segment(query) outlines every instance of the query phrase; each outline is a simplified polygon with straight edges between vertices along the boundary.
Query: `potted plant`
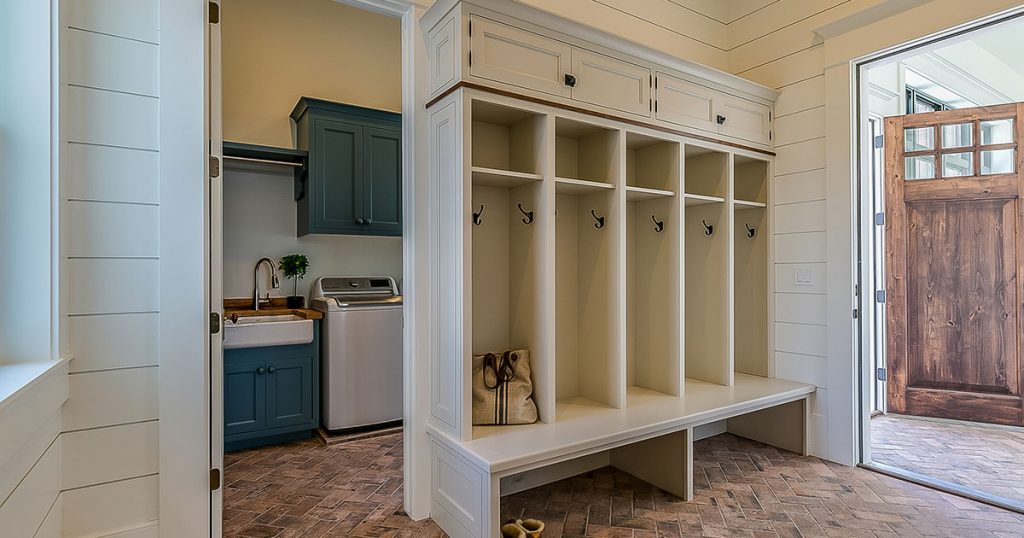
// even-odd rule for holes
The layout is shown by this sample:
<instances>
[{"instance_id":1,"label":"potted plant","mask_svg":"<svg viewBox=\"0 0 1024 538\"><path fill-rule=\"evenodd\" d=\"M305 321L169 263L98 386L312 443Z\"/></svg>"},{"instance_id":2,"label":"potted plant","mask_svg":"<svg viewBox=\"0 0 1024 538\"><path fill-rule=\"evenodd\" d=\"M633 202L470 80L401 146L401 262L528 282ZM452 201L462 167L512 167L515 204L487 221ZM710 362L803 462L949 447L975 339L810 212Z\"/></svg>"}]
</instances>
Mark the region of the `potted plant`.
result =
<instances>
[{"instance_id":1,"label":"potted plant","mask_svg":"<svg viewBox=\"0 0 1024 538\"><path fill-rule=\"evenodd\" d=\"M305 308L305 298L297 293L297 286L298 280L303 278L307 273L309 266L308 258L302 254L291 254L282 257L279 263L279 267L285 277L293 279L293 295L287 298L287 308Z\"/></svg>"}]
</instances>

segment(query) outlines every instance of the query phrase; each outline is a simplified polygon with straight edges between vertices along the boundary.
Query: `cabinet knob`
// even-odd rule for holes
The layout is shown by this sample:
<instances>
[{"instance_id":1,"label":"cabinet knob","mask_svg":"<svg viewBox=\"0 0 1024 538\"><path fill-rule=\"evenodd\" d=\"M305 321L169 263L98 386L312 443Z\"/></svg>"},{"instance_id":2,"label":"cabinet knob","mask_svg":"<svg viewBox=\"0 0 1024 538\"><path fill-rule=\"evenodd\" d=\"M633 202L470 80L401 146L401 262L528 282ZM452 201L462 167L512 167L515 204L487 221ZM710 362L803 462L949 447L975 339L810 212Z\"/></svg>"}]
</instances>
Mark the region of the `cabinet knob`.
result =
<instances>
[{"instance_id":1,"label":"cabinet knob","mask_svg":"<svg viewBox=\"0 0 1024 538\"><path fill-rule=\"evenodd\" d=\"M718 125L724 125L727 119L726 116L722 115L717 115L716 117L716 121Z\"/></svg>"},{"instance_id":2,"label":"cabinet knob","mask_svg":"<svg viewBox=\"0 0 1024 538\"><path fill-rule=\"evenodd\" d=\"M369 225L371 225L373 221L372 220L371 218L368 218L364 219L364 224Z\"/></svg>"},{"instance_id":3,"label":"cabinet knob","mask_svg":"<svg viewBox=\"0 0 1024 538\"><path fill-rule=\"evenodd\" d=\"M265 368L263 367L259 367L256 369L256 373L259 375L260 375L264 374L265 370Z\"/></svg>"},{"instance_id":4,"label":"cabinet knob","mask_svg":"<svg viewBox=\"0 0 1024 538\"><path fill-rule=\"evenodd\" d=\"M577 83L577 78L573 75L568 73L564 75L564 84L570 87L574 87Z\"/></svg>"},{"instance_id":5,"label":"cabinet knob","mask_svg":"<svg viewBox=\"0 0 1024 538\"><path fill-rule=\"evenodd\" d=\"M356 223L360 225L366 224L365 219L361 218L356 218Z\"/></svg>"},{"instance_id":6,"label":"cabinet knob","mask_svg":"<svg viewBox=\"0 0 1024 538\"><path fill-rule=\"evenodd\" d=\"M268 372L268 373L272 374L276 372L276 367L274 366L269 366L267 370Z\"/></svg>"}]
</instances>

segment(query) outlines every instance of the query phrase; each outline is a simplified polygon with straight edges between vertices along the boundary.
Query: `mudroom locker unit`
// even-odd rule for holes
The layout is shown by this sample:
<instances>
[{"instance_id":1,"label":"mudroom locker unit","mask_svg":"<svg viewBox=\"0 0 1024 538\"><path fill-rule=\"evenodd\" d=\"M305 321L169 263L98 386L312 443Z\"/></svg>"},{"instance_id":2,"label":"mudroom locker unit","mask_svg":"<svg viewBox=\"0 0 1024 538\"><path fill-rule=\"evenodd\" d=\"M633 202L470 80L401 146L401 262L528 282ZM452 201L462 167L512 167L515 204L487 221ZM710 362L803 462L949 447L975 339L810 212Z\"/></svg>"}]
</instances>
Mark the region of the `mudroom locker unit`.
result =
<instances>
[{"instance_id":1,"label":"mudroom locker unit","mask_svg":"<svg viewBox=\"0 0 1024 538\"><path fill-rule=\"evenodd\" d=\"M771 338L773 274L771 235L772 107L776 92L729 75L651 51L520 4L481 0L436 2L422 21L428 34L432 99L428 104L432 211L439 230L432 240L439 255L433 268L435 345L430 351L432 516L451 536L496 537L501 496L611 464L684 498L692 496L692 442L703 433L717 428L803 453L811 385L775 378ZM473 426L470 364L473 354L529 348L539 422L521 426Z\"/></svg>"}]
</instances>

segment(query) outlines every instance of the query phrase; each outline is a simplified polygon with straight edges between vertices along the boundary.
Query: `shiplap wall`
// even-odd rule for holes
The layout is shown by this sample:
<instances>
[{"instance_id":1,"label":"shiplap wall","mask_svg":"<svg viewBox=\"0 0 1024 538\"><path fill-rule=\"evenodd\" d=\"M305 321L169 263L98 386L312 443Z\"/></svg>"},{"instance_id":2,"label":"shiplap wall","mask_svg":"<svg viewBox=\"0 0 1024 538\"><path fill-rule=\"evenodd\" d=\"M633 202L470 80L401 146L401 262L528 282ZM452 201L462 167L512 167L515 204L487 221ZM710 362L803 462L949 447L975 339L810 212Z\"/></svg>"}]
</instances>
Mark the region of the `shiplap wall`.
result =
<instances>
[{"instance_id":1,"label":"shiplap wall","mask_svg":"<svg viewBox=\"0 0 1024 538\"><path fill-rule=\"evenodd\" d=\"M64 406L59 443L62 461L60 504L63 536L156 536L158 513L158 392L159 240L158 41L157 0L63 0L60 13L61 39L62 142L64 179L63 213L66 219L67 317L68 345L73 356L68 377L68 399Z\"/></svg>"}]
</instances>

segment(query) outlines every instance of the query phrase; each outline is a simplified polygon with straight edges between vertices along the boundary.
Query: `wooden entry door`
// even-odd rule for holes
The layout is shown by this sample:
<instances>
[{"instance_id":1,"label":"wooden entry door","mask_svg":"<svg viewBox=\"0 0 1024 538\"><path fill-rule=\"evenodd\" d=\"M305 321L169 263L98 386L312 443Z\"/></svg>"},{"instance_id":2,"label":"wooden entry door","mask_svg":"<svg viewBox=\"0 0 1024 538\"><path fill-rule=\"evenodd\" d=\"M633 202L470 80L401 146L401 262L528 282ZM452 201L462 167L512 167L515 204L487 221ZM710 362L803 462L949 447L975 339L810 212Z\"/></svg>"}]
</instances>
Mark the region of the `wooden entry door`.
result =
<instances>
[{"instance_id":1,"label":"wooden entry door","mask_svg":"<svg viewBox=\"0 0 1024 538\"><path fill-rule=\"evenodd\" d=\"M1022 425L1021 301L1022 247L1022 206L1021 155L1017 145L1024 134L1021 123L1024 103L909 115L886 119L886 223L888 408L889 412L1014 425Z\"/></svg>"}]
</instances>

